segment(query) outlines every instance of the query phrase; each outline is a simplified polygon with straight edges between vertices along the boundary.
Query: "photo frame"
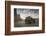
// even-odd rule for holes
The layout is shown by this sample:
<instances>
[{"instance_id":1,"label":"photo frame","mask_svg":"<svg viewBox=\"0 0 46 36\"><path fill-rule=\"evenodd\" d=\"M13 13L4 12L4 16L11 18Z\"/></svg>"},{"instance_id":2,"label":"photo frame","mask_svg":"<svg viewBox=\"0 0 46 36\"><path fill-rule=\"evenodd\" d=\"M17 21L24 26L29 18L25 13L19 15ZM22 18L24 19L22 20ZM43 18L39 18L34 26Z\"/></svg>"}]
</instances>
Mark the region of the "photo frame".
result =
<instances>
[{"instance_id":1,"label":"photo frame","mask_svg":"<svg viewBox=\"0 0 46 36\"><path fill-rule=\"evenodd\" d=\"M26 2L14 1L5 1L5 35L12 35L25 34L29 34L40 33L44 33L45 31L45 7L44 3L40 3L32 2Z\"/></svg>"}]
</instances>

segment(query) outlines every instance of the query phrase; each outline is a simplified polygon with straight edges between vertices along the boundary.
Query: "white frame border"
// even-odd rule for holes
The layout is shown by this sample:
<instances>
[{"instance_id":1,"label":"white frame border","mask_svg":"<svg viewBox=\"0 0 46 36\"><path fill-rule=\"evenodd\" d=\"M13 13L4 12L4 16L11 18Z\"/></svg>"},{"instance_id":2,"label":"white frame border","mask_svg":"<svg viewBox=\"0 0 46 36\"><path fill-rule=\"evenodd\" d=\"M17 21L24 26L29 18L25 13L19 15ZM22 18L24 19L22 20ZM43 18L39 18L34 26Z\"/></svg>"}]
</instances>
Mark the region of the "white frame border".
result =
<instances>
[{"instance_id":1,"label":"white frame border","mask_svg":"<svg viewBox=\"0 0 46 36\"><path fill-rule=\"evenodd\" d=\"M16 5L11 5L11 33L13 31L22 31L33 30L42 30L42 7L40 6L28 6ZM39 27L19 27L21 28L14 27L14 8L23 8L34 9L39 9ZM19 29L20 30L18 30L18 29Z\"/></svg>"}]
</instances>

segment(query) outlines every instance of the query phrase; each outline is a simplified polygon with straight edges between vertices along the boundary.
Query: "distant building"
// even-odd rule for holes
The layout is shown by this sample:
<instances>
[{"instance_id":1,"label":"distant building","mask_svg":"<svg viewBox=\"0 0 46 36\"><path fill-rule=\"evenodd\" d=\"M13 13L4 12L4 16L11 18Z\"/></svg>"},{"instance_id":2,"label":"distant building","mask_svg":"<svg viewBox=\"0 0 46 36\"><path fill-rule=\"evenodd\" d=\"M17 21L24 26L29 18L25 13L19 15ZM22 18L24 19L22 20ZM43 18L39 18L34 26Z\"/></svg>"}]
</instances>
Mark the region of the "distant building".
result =
<instances>
[{"instance_id":1,"label":"distant building","mask_svg":"<svg viewBox=\"0 0 46 36\"><path fill-rule=\"evenodd\" d=\"M20 18L20 14L17 14L16 10L14 10L14 23L17 23L23 19Z\"/></svg>"},{"instance_id":2,"label":"distant building","mask_svg":"<svg viewBox=\"0 0 46 36\"><path fill-rule=\"evenodd\" d=\"M27 18L26 16L25 23L28 24L35 23L35 21L32 17L28 16Z\"/></svg>"},{"instance_id":3,"label":"distant building","mask_svg":"<svg viewBox=\"0 0 46 36\"><path fill-rule=\"evenodd\" d=\"M14 22L16 23L21 20L20 15L21 14L17 14L17 10L18 9L14 8Z\"/></svg>"}]
</instances>

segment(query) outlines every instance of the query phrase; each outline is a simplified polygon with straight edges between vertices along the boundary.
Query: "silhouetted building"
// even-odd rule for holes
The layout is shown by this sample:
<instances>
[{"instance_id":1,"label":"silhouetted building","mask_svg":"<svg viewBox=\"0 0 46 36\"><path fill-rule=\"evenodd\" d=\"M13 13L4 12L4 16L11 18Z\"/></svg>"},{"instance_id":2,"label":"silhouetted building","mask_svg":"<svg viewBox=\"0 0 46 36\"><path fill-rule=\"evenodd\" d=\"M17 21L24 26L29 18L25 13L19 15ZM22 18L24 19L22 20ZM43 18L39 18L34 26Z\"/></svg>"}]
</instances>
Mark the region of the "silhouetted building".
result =
<instances>
[{"instance_id":1,"label":"silhouetted building","mask_svg":"<svg viewBox=\"0 0 46 36\"><path fill-rule=\"evenodd\" d=\"M35 23L35 19L31 18L33 17L28 16L27 18L26 16L25 23L28 24Z\"/></svg>"}]
</instances>

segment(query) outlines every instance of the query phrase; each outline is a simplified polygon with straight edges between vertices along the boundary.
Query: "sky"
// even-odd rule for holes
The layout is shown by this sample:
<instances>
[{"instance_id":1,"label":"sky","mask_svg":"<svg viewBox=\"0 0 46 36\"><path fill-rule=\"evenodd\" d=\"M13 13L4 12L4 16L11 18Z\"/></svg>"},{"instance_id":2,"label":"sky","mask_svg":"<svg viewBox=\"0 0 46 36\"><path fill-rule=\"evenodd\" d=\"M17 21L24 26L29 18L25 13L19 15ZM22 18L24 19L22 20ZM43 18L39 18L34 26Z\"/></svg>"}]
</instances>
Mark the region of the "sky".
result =
<instances>
[{"instance_id":1,"label":"sky","mask_svg":"<svg viewBox=\"0 0 46 36\"><path fill-rule=\"evenodd\" d=\"M29 9L21 8L17 8L16 12L18 13L16 14L20 14L20 18L23 19L24 19L29 16L33 18L39 18L39 9Z\"/></svg>"}]
</instances>

